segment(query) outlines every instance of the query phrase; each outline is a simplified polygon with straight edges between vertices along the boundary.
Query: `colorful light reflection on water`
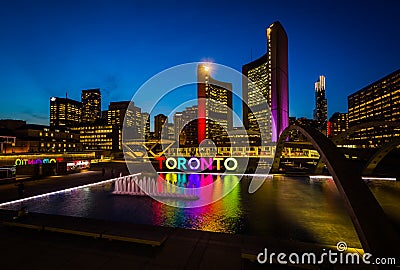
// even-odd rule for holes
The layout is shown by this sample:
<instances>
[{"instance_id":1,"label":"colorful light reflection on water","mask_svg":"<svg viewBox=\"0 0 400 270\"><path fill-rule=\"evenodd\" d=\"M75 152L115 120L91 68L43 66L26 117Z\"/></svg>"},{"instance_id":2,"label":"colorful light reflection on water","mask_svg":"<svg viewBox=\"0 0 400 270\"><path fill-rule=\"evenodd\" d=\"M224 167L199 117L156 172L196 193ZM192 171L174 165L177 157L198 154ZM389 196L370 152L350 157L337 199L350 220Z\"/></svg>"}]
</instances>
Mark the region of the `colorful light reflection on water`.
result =
<instances>
[{"instance_id":1,"label":"colorful light reflection on water","mask_svg":"<svg viewBox=\"0 0 400 270\"><path fill-rule=\"evenodd\" d=\"M198 202L171 199L171 202L177 207L173 207L154 201L152 202L154 217L153 221L155 225L159 225L197 229L209 231L236 233L243 230L243 209L240 204L241 200L241 196L240 192L241 188L239 184L240 178L234 175L204 174L184 174L169 173L159 175L167 181L177 181L176 184L181 184L194 188L199 191L197 194L200 201L207 202L212 200L217 202L200 207L189 208L188 206ZM196 188L212 185L213 189L211 193L209 189L198 189ZM221 194L228 194L221 200L215 200L221 197ZM180 179L180 183L176 179Z\"/></svg>"},{"instance_id":2,"label":"colorful light reflection on water","mask_svg":"<svg viewBox=\"0 0 400 270\"><path fill-rule=\"evenodd\" d=\"M210 204L210 202L216 202L227 195L234 190L239 183L240 179L237 175L213 174L196 174L174 173L159 173L157 177L163 181L156 181L160 184L164 181L172 185L166 185L166 192L175 193L181 193L185 192L197 196L197 200L188 201L172 199L164 199L160 201L172 206L182 208L199 208ZM163 189L158 186L159 191ZM231 200L235 200L238 198L234 198ZM232 195L227 197L232 198Z\"/></svg>"},{"instance_id":3,"label":"colorful light reflection on water","mask_svg":"<svg viewBox=\"0 0 400 270\"><path fill-rule=\"evenodd\" d=\"M226 196L216 202L200 207L187 208L194 202L189 200L169 199L176 207L163 204L149 197L124 195L113 195L114 185L109 183L104 185L77 190L24 202L28 207L29 211L35 212L102 219L165 226L187 228L219 232L269 236L275 238L333 245L340 241L344 241L351 246L360 247L359 241L335 184L332 180L317 181L310 181L306 178L277 176L267 179L258 191L252 194L247 193L252 177L242 177L234 175L212 174L183 174L170 173L158 175L162 179L181 187L192 187L213 186L211 191L206 189L199 191L199 200L216 198L226 191ZM386 181L368 183L371 189L386 212L399 228L400 222L400 182ZM18 209L21 205L17 204L7 209Z\"/></svg>"}]
</instances>

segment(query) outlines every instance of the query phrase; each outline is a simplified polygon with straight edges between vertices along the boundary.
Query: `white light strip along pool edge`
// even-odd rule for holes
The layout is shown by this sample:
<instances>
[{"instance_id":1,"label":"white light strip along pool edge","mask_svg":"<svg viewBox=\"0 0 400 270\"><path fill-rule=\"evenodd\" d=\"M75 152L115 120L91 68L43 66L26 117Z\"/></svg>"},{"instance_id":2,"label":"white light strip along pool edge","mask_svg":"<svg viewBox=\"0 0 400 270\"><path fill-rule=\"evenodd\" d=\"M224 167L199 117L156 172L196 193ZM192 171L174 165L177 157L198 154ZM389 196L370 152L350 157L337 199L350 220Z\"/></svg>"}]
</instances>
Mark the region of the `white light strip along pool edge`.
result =
<instances>
[{"instance_id":1,"label":"white light strip along pool edge","mask_svg":"<svg viewBox=\"0 0 400 270\"><path fill-rule=\"evenodd\" d=\"M57 191L46 193L25 198L12 201L3 203L0 204L0 208L4 207L5 206L30 200L44 197L48 196L76 190L94 186L109 183L118 180L118 179L126 177L127 176L121 176L123 177L119 177L94 183L84 185ZM142 174L140 173L135 173L137 174L127 175L130 176L137 176Z\"/></svg>"},{"instance_id":2,"label":"white light strip along pool edge","mask_svg":"<svg viewBox=\"0 0 400 270\"><path fill-rule=\"evenodd\" d=\"M367 181L383 180L388 181L396 181L396 178L384 177L364 177L363 175L362 180ZM324 175L310 175L309 178L313 180L316 179L333 179L332 176Z\"/></svg>"},{"instance_id":3,"label":"white light strip along pool edge","mask_svg":"<svg viewBox=\"0 0 400 270\"><path fill-rule=\"evenodd\" d=\"M186 174L191 175L189 174L210 175L226 175L245 176L266 177L280 176L285 174L249 174L243 173L245 174L232 173L228 173L208 172L204 173L200 172L193 173L193 172L188 173L184 172L175 172L168 171L164 172L157 172L157 174L169 174L173 173L180 174ZM367 181L381 180L390 181L394 181L398 180L396 178L384 177L364 177L363 175L362 180ZM328 179L333 180L332 176L326 175L309 175L308 177L313 180L320 179ZM307 177L306 174L305 177Z\"/></svg>"},{"instance_id":4,"label":"white light strip along pool edge","mask_svg":"<svg viewBox=\"0 0 400 270\"><path fill-rule=\"evenodd\" d=\"M275 175L279 175L277 174L249 174L231 173L226 173L208 172L204 173L198 172L187 172L189 173L183 172L179 172L168 171L164 172L157 172L157 174L169 174L173 173L178 174L184 174L188 175L192 174L207 175L226 175L245 176L251 176L262 177L266 177Z\"/></svg>"}]
</instances>

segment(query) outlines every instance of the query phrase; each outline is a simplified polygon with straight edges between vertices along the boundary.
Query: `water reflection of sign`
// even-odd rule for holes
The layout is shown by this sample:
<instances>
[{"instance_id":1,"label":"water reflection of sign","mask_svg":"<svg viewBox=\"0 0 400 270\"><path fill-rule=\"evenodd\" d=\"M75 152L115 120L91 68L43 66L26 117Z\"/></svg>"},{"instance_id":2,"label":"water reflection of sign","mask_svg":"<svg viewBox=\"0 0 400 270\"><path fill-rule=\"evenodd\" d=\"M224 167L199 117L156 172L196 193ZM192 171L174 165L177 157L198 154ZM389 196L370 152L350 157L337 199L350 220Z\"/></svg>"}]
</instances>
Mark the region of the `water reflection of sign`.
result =
<instances>
[{"instance_id":1,"label":"water reflection of sign","mask_svg":"<svg viewBox=\"0 0 400 270\"><path fill-rule=\"evenodd\" d=\"M74 170L84 169L90 167L90 161L86 160L74 160L76 161L67 162L67 171Z\"/></svg>"},{"instance_id":2,"label":"water reflection of sign","mask_svg":"<svg viewBox=\"0 0 400 270\"><path fill-rule=\"evenodd\" d=\"M213 183L221 178L233 182L238 182L239 178L235 175L205 174L199 174L193 173L195 174L175 173L160 173L158 178L179 187L188 188L198 188L213 184Z\"/></svg>"},{"instance_id":3,"label":"water reflection of sign","mask_svg":"<svg viewBox=\"0 0 400 270\"><path fill-rule=\"evenodd\" d=\"M52 159L46 158L42 159L38 158L39 159L16 159L15 161L15 165L19 166L24 165L31 165L40 164L55 163L63 161L63 158L50 158Z\"/></svg>"}]
</instances>

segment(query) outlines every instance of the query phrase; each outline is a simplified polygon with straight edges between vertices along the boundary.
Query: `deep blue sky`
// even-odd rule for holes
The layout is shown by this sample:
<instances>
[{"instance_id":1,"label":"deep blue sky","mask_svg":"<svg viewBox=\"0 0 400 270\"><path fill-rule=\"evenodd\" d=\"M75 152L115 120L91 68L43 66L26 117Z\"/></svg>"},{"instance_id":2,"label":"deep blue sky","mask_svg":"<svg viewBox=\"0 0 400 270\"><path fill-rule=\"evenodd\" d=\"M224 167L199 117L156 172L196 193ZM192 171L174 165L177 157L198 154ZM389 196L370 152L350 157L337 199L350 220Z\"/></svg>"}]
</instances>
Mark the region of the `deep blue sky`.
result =
<instances>
[{"instance_id":1,"label":"deep blue sky","mask_svg":"<svg viewBox=\"0 0 400 270\"><path fill-rule=\"evenodd\" d=\"M375 1L371 4L363 1L145 1L72 1L10 0L0 2L0 118L24 119L31 123L48 124L49 112L49 97L54 96L65 96L66 90L70 98L80 100L81 89L100 87L103 95L103 109L107 108L109 101L130 100L141 84L160 71L178 64L209 59L240 71L242 65L250 61L250 49L254 60L266 52L265 28L278 19L285 28L289 38L289 73L290 115L311 117L314 106L314 83L320 74L325 74L327 83L328 115L347 110L347 95L363 87L400 67L400 38L399 1ZM194 97L197 93L188 93Z\"/></svg>"}]
</instances>

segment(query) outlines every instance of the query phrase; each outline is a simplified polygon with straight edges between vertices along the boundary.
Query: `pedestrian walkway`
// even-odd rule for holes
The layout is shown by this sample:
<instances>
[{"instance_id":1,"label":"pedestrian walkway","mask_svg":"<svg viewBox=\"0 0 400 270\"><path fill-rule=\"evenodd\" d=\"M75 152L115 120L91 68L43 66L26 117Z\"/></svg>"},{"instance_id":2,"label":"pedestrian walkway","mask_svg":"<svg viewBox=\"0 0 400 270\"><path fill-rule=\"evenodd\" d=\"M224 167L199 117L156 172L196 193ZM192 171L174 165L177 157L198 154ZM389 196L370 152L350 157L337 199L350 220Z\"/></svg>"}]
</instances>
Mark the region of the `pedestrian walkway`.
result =
<instances>
[{"instance_id":1,"label":"pedestrian walkway","mask_svg":"<svg viewBox=\"0 0 400 270\"><path fill-rule=\"evenodd\" d=\"M0 239L2 243L0 250L3 258L8 258L4 263L4 269L40 269L54 269L55 265L60 269L200 269L208 270L214 269L320 269L313 265L292 266L275 264L258 264L255 257L267 247L272 252L314 252L319 255L325 247L314 244L289 241L283 241L255 236L238 235L165 227L106 221L91 219L41 214L34 213L22 220L12 220L13 212L2 210L0 214L0 218L4 223L0 228ZM365 267L354 265L350 268L342 265L331 269L366 269ZM20 256L25 259L20 260Z\"/></svg>"},{"instance_id":2,"label":"pedestrian walkway","mask_svg":"<svg viewBox=\"0 0 400 270\"><path fill-rule=\"evenodd\" d=\"M29 197L46 193L60 190L76 186L97 182L103 180L100 171L88 171L86 172L61 176L52 176L44 178L39 180L31 181L24 182L24 190L23 197ZM17 183L9 183L11 184L0 185L0 203L16 200L20 198Z\"/></svg>"},{"instance_id":3,"label":"pedestrian walkway","mask_svg":"<svg viewBox=\"0 0 400 270\"><path fill-rule=\"evenodd\" d=\"M4 214L8 217L3 221L3 225L11 227L16 227L33 229L39 231L45 231L56 232L75 235L86 236L95 238L99 238L145 244L153 246L159 246L166 240L168 229L140 225L114 222L110 222L92 219L62 216L56 215L49 215L37 213L32 213L20 218L10 218L10 214Z\"/></svg>"}]
</instances>

